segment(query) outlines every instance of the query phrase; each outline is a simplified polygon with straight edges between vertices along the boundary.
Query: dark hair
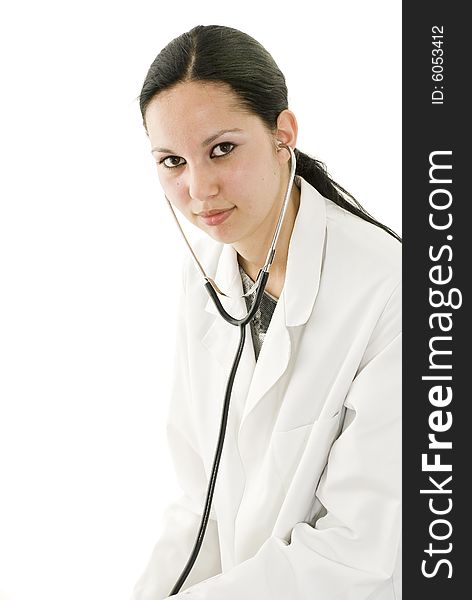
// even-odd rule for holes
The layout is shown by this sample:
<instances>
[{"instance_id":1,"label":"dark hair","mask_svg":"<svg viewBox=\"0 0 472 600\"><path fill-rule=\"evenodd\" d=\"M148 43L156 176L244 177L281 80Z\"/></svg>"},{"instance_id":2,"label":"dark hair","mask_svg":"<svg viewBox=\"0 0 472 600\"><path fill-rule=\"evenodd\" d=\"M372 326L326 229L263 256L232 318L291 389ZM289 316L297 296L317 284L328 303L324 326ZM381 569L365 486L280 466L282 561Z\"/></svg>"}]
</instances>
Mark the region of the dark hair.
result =
<instances>
[{"instance_id":1,"label":"dark hair","mask_svg":"<svg viewBox=\"0 0 472 600\"><path fill-rule=\"evenodd\" d=\"M267 50L251 36L230 27L212 25L210 26L198 26L174 39L160 52L151 65L146 76L139 98L141 113L144 121L145 111L152 98L159 93L183 81L205 81L227 84L238 97L242 106L250 112L260 117L269 130L273 131L276 126L278 115L288 107L287 88L284 76ZM296 149L297 166L296 172L315 188L322 195L353 214L383 229L401 242L400 237L388 227L375 220L360 204L355 198L330 178L323 163Z\"/></svg>"}]
</instances>

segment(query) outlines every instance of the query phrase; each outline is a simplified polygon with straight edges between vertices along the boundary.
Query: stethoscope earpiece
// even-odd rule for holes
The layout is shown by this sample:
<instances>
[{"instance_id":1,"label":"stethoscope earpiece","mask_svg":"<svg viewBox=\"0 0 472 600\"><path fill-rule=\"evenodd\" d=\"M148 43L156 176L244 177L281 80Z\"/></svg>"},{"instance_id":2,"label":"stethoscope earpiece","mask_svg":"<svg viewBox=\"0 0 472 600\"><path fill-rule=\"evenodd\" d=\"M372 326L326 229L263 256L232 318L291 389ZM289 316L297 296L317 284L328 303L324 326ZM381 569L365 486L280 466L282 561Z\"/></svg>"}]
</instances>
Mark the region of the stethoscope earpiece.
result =
<instances>
[{"instance_id":1,"label":"stethoscope earpiece","mask_svg":"<svg viewBox=\"0 0 472 600\"><path fill-rule=\"evenodd\" d=\"M288 148L288 146L279 140L277 140L277 145L276 143L277 148L277 152L285 148Z\"/></svg>"}]
</instances>

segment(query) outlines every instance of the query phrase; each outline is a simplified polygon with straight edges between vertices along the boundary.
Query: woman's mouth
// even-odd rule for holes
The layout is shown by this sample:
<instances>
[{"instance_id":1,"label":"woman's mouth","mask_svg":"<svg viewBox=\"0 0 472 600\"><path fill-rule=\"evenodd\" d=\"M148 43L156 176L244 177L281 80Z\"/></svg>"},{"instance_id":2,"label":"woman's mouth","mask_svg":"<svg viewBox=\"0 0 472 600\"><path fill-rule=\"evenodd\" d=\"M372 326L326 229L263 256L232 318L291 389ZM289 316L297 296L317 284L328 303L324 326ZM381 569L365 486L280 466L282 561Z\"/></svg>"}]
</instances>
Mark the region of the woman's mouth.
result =
<instances>
[{"instance_id":1,"label":"woman's mouth","mask_svg":"<svg viewBox=\"0 0 472 600\"><path fill-rule=\"evenodd\" d=\"M216 212L210 211L206 213L202 213L198 215L199 217L206 225L211 226L219 225L229 217L235 207L231 207L233 208Z\"/></svg>"}]
</instances>

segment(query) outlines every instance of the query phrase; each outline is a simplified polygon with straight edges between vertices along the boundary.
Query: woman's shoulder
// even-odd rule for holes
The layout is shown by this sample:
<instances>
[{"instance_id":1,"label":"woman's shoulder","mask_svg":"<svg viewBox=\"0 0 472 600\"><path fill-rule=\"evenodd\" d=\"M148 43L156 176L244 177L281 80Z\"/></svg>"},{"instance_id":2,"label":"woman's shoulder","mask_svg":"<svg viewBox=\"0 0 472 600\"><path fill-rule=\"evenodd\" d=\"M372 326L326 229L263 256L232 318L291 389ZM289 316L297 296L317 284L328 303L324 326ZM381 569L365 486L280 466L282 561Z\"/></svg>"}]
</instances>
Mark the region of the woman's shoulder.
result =
<instances>
[{"instance_id":1,"label":"woman's shoulder","mask_svg":"<svg viewBox=\"0 0 472 600\"><path fill-rule=\"evenodd\" d=\"M344 209L330 200L326 199L327 233L331 251L338 252L346 258L346 263L352 266L362 267L370 276L390 279L397 284L401 280L402 268L402 244L384 229L361 218Z\"/></svg>"}]
</instances>

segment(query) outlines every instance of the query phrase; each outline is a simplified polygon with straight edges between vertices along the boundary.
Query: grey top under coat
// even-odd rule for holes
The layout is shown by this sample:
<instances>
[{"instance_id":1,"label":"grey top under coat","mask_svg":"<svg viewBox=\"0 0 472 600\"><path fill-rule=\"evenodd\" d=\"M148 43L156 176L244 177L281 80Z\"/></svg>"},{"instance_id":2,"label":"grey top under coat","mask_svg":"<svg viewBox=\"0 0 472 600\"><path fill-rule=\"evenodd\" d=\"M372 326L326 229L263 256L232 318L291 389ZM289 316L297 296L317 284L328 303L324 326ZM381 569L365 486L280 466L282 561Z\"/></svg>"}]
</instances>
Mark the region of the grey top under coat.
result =
<instances>
[{"instance_id":1,"label":"grey top under coat","mask_svg":"<svg viewBox=\"0 0 472 600\"><path fill-rule=\"evenodd\" d=\"M264 339L277 303L276 299L266 292L264 292L261 303L250 323L252 337L256 361L257 361ZM254 282L246 273L239 264L239 269L243 286L244 294L253 286ZM248 311L252 303L255 293L245 298Z\"/></svg>"}]
</instances>

